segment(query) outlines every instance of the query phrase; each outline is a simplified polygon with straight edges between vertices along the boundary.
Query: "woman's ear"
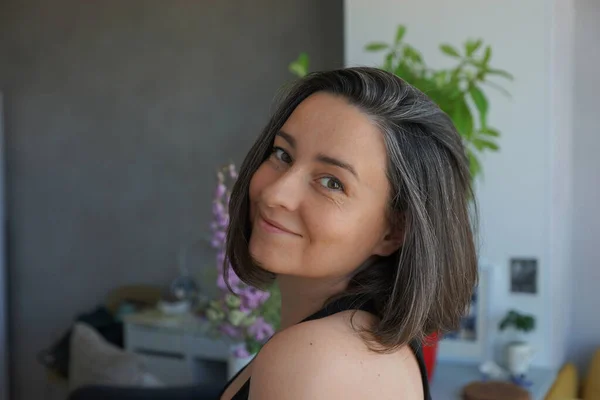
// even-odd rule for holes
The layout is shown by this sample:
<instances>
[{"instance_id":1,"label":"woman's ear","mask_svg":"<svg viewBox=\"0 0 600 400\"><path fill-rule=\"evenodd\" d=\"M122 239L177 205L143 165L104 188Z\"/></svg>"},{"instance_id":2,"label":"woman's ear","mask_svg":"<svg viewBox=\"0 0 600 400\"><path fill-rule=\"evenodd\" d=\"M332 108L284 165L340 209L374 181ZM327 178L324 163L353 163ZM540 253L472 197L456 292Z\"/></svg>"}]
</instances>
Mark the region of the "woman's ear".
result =
<instances>
[{"instance_id":1,"label":"woman's ear","mask_svg":"<svg viewBox=\"0 0 600 400\"><path fill-rule=\"evenodd\" d=\"M384 256L389 256L398 250L404 244L405 230L405 214L403 213L399 215L390 223L388 228L380 241L375 248L374 253L375 255Z\"/></svg>"}]
</instances>

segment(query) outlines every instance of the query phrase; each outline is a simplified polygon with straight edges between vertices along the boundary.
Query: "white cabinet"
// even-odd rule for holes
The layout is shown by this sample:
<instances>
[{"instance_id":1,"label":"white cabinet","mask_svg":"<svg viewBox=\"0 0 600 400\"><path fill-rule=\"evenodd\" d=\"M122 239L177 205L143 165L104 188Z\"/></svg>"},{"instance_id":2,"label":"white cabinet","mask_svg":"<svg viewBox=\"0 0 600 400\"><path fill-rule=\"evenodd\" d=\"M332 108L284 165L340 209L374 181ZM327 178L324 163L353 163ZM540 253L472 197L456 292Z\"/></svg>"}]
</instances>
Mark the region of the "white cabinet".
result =
<instances>
[{"instance_id":1,"label":"white cabinet","mask_svg":"<svg viewBox=\"0 0 600 400\"><path fill-rule=\"evenodd\" d=\"M130 315L125 318L125 350L142 355L148 371L154 375L168 386L176 386L220 380L225 380L226 372L226 363L229 352L229 347L225 342L209 338L206 334L206 327L202 321L190 315L178 317L165 317L154 311Z\"/></svg>"},{"instance_id":2,"label":"white cabinet","mask_svg":"<svg viewBox=\"0 0 600 400\"><path fill-rule=\"evenodd\" d=\"M163 383L169 386L184 386L195 382L193 371L186 360L177 358L171 358L163 356L142 354L143 360L148 372L155 376Z\"/></svg>"}]
</instances>

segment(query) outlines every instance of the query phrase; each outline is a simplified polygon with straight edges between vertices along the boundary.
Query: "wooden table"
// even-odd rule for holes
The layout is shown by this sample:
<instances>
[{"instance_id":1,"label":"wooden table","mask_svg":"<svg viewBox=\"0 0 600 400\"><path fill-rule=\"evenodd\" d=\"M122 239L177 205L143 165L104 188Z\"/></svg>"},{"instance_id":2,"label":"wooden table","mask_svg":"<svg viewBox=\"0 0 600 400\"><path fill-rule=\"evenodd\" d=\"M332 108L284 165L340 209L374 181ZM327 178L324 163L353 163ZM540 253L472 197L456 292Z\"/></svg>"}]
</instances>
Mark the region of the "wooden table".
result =
<instances>
[{"instance_id":1,"label":"wooden table","mask_svg":"<svg viewBox=\"0 0 600 400\"><path fill-rule=\"evenodd\" d=\"M480 380L481 376L477 365L467 364L446 363L442 362L436 365L433 379L431 383L432 399L437 400L452 400L461 399L461 391L464 386L473 381ZM528 377L533 384L528 389L530 392L533 400L543 400L550 389L556 376L556 371L550 369L538 368L532 368Z\"/></svg>"}]
</instances>

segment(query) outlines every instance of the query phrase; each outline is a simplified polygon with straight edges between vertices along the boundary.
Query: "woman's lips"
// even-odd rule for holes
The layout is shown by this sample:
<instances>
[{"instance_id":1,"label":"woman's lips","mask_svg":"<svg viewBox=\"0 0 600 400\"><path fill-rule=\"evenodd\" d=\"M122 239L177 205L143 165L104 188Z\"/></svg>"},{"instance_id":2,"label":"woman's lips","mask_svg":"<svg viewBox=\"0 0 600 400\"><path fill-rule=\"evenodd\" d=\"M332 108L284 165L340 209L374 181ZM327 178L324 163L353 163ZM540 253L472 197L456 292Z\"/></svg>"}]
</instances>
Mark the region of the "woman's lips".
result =
<instances>
[{"instance_id":1,"label":"woman's lips","mask_svg":"<svg viewBox=\"0 0 600 400\"><path fill-rule=\"evenodd\" d=\"M283 225L273 220L269 219L265 217L261 214L259 214L259 220L258 222L262 229L270 233L279 234L288 234L297 236L301 236L296 233L290 230Z\"/></svg>"}]
</instances>

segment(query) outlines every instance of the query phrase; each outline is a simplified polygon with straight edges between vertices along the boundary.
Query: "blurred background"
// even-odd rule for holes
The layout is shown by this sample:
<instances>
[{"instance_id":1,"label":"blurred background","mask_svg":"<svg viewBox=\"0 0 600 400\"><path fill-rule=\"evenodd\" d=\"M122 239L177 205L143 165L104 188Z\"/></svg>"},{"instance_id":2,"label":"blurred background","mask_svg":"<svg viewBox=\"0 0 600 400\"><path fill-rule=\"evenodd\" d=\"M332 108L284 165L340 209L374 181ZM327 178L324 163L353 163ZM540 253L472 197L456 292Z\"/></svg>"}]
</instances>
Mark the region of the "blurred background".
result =
<instances>
[{"instance_id":1,"label":"blurred background","mask_svg":"<svg viewBox=\"0 0 600 400\"><path fill-rule=\"evenodd\" d=\"M445 367L495 361L511 370L506 347L515 339L498 326L517 311L513 329L534 353L526 372L533 398L545 398L564 364L571 361L581 376L588 373L596 347L600 345L600 257L597 250L600 239L600 120L597 95L600 91L600 3L595 0L414 1L370 0L141 1L1 0L0 5L0 131L3 135L2 211L5 223L2 251L4 263L0 280L0 399L64 399L72 389L91 383L111 384L110 367L122 372L106 354L139 354L134 366L147 375L133 380L131 385L167 387L205 383L220 385L231 370L231 340L218 350L225 333L209 336L198 321L206 319L209 300L221 297L214 240L215 198L221 168L239 164L270 116L275 94L303 72L358 65L378 66L409 74L423 62L432 70L449 71L464 62L476 67L487 57L491 85L480 84L484 97L467 90L468 119L458 106L448 105L456 124L483 136L472 142L479 173L475 183L481 213L479 243L484 280L474 302L475 317L466 320L464 330L440 342L436 377L440 394L448 390L445 381L479 379L466 370L460 379L444 375ZM73 362L73 325L83 320L96 331L77 333L104 346L77 360L78 371L105 368L91 377L68 374L68 364ZM393 62L385 56L402 49Z\"/></svg>"}]
</instances>

